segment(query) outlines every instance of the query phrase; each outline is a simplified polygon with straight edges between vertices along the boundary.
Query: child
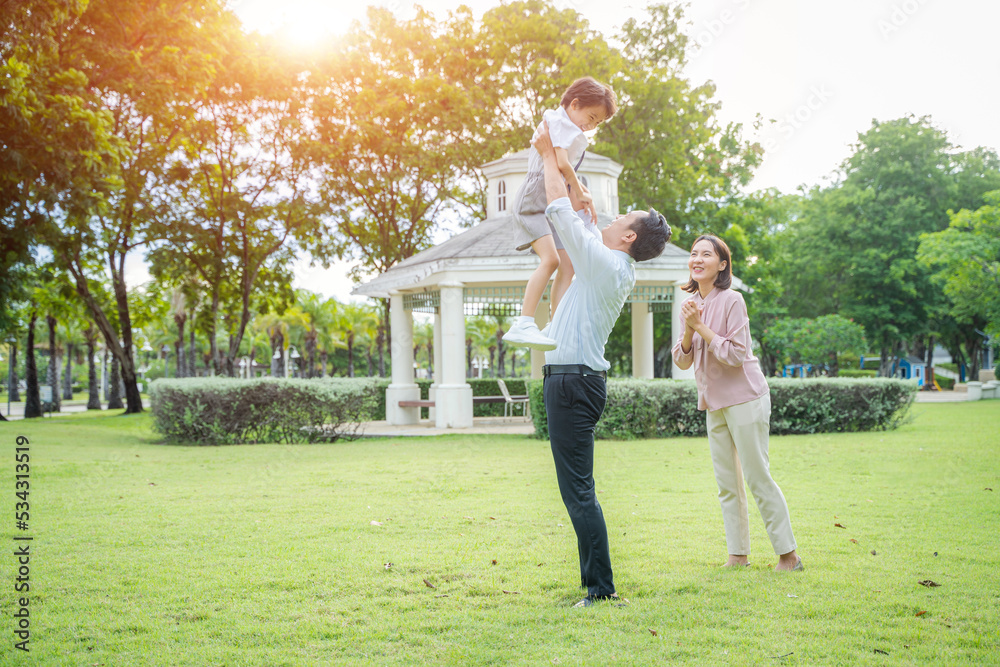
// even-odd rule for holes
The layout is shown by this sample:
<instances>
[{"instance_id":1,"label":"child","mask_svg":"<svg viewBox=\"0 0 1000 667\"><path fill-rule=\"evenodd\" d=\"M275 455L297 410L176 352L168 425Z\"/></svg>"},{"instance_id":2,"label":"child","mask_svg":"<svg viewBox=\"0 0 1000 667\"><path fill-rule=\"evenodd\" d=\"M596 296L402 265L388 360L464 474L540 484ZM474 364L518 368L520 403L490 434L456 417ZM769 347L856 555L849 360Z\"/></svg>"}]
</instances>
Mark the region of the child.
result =
<instances>
[{"instance_id":1,"label":"child","mask_svg":"<svg viewBox=\"0 0 1000 667\"><path fill-rule=\"evenodd\" d=\"M740 293L730 288L732 280L730 251L724 241L715 236L703 235L696 239L689 258L690 280L682 289L694 294L680 306L685 329L673 348L673 359L681 370L694 366L699 410L705 410L710 451L718 487L729 556L726 566L747 566L750 549L748 505L744 485L744 477L752 492L774 550L780 559L774 570L803 570L802 561L797 552L786 500L769 472L768 440L771 405L768 384L753 353L746 305Z\"/></svg>"},{"instance_id":2,"label":"child","mask_svg":"<svg viewBox=\"0 0 1000 667\"><path fill-rule=\"evenodd\" d=\"M555 340L543 334L534 322L534 314L550 278L559 269L552 288L550 319L573 278L572 264L559 238L545 217L546 200L543 160L535 150L530 153L528 175L515 196L514 210L515 242L518 251L529 247L540 257L540 263L526 284L521 314L503 337L504 342L545 351L555 349ZM612 117L617 110L616 96L610 87L589 77L576 80L563 94L559 108L545 111L542 117L554 145L561 174L565 180L574 209L584 208L582 218L593 226L596 221L596 213L590 193L579 181L575 170L582 161L588 142L585 132L595 129L600 123Z\"/></svg>"}]
</instances>

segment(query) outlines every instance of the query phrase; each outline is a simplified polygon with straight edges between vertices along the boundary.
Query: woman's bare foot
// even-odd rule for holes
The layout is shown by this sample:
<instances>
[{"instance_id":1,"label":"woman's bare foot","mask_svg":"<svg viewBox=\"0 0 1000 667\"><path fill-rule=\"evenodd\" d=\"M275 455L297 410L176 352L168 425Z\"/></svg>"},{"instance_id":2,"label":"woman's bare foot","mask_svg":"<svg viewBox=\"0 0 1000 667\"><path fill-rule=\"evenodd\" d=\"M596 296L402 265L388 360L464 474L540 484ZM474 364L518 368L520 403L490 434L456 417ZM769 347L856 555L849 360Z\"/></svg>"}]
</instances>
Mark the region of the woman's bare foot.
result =
<instances>
[{"instance_id":1,"label":"woman's bare foot","mask_svg":"<svg viewBox=\"0 0 1000 667\"><path fill-rule=\"evenodd\" d=\"M799 558L794 550L788 553L780 555L778 563L774 568L775 571L792 571L797 569L801 569L801 558Z\"/></svg>"},{"instance_id":2,"label":"woman's bare foot","mask_svg":"<svg viewBox=\"0 0 1000 667\"><path fill-rule=\"evenodd\" d=\"M726 563L723 567L747 567L749 564L747 555L736 555L730 554L728 559Z\"/></svg>"}]
</instances>

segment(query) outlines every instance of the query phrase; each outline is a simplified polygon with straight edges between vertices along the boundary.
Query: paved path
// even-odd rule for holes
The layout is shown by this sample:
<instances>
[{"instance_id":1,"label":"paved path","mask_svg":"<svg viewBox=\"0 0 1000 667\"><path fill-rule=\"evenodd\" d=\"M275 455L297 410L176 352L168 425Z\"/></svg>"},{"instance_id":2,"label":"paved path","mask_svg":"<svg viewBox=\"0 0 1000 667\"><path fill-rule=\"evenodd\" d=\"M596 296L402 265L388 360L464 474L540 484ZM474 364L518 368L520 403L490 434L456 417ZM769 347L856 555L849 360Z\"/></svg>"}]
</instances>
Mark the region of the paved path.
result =
<instances>
[{"instance_id":1,"label":"paved path","mask_svg":"<svg viewBox=\"0 0 1000 667\"><path fill-rule=\"evenodd\" d=\"M968 401L968 392L944 391L917 391L915 402L923 403L960 402Z\"/></svg>"},{"instance_id":2,"label":"paved path","mask_svg":"<svg viewBox=\"0 0 1000 667\"><path fill-rule=\"evenodd\" d=\"M10 404L10 413L9 415L6 400L0 403L0 412L9 419L14 420L18 420L23 419L24 407L24 402ZM86 412L87 400L63 400L61 403L61 412L52 414L58 414L78 412ZM107 402L101 404L106 408Z\"/></svg>"},{"instance_id":3,"label":"paved path","mask_svg":"<svg viewBox=\"0 0 1000 667\"><path fill-rule=\"evenodd\" d=\"M423 420L420 424L407 426L391 425L384 421L366 422L363 426L363 437L411 437L445 435L501 434L522 435L532 435L535 431L533 423L519 418L509 420L493 417L475 417L473 427L462 429L446 429L438 428L430 420Z\"/></svg>"}]
</instances>

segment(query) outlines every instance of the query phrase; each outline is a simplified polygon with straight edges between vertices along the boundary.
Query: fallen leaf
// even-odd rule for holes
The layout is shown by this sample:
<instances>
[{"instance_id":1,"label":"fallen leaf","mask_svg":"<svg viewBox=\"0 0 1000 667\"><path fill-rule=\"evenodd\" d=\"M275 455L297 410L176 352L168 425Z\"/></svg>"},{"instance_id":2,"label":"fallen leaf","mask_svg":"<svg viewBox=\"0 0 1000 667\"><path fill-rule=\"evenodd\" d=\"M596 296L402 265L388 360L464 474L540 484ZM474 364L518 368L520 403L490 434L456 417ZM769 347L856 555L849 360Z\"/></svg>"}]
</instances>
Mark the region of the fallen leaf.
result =
<instances>
[{"instance_id":1,"label":"fallen leaf","mask_svg":"<svg viewBox=\"0 0 1000 667\"><path fill-rule=\"evenodd\" d=\"M923 615L927 613L925 610L921 610L923 611L919 611L914 615L918 617Z\"/></svg>"},{"instance_id":2,"label":"fallen leaf","mask_svg":"<svg viewBox=\"0 0 1000 667\"><path fill-rule=\"evenodd\" d=\"M989 487L985 487L985 490L988 491L992 492L993 490L993 489Z\"/></svg>"},{"instance_id":3,"label":"fallen leaf","mask_svg":"<svg viewBox=\"0 0 1000 667\"><path fill-rule=\"evenodd\" d=\"M871 555L876 556L874 555L878 555L877 554L876 550L871 550Z\"/></svg>"},{"instance_id":4,"label":"fallen leaf","mask_svg":"<svg viewBox=\"0 0 1000 667\"><path fill-rule=\"evenodd\" d=\"M545 564L543 563L539 563L538 562L537 567L541 567Z\"/></svg>"},{"instance_id":5,"label":"fallen leaf","mask_svg":"<svg viewBox=\"0 0 1000 667\"><path fill-rule=\"evenodd\" d=\"M842 528L842 529L846 528L845 526L839 523L835 523L834 526L837 527Z\"/></svg>"},{"instance_id":6,"label":"fallen leaf","mask_svg":"<svg viewBox=\"0 0 1000 667\"><path fill-rule=\"evenodd\" d=\"M388 562L384 564L385 569L388 570L392 568L394 563Z\"/></svg>"},{"instance_id":7,"label":"fallen leaf","mask_svg":"<svg viewBox=\"0 0 1000 667\"><path fill-rule=\"evenodd\" d=\"M919 584L928 587L938 587L941 585L931 580L922 580L918 582Z\"/></svg>"},{"instance_id":8,"label":"fallen leaf","mask_svg":"<svg viewBox=\"0 0 1000 667\"><path fill-rule=\"evenodd\" d=\"M491 516L489 517L487 517L491 520L496 520L496 518Z\"/></svg>"},{"instance_id":9,"label":"fallen leaf","mask_svg":"<svg viewBox=\"0 0 1000 667\"><path fill-rule=\"evenodd\" d=\"M502 592L506 594L512 594L512 595L516 594L520 594L520 592L518 591L511 591L503 590Z\"/></svg>"},{"instance_id":10,"label":"fallen leaf","mask_svg":"<svg viewBox=\"0 0 1000 667\"><path fill-rule=\"evenodd\" d=\"M474 518L470 516L464 516L465 519L470 520L474 520Z\"/></svg>"},{"instance_id":11,"label":"fallen leaf","mask_svg":"<svg viewBox=\"0 0 1000 667\"><path fill-rule=\"evenodd\" d=\"M880 654L885 655L889 655L889 652L884 650L878 649L874 649L874 652Z\"/></svg>"},{"instance_id":12,"label":"fallen leaf","mask_svg":"<svg viewBox=\"0 0 1000 667\"><path fill-rule=\"evenodd\" d=\"M436 595L435 598L442 598L449 597L449 595L447 594L438 594L440 595Z\"/></svg>"},{"instance_id":13,"label":"fallen leaf","mask_svg":"<svg viewBox=\"0 0 1000 667\"><path fill-rule=\"evenodd\" d=\"M434 589L437 587L435 586L428 581L427 579L423 579L423 582L426 586L427 587Z\"/></svg>"},{"instance_id":14,"label":"fallen leaf","mask_svg":"<svg viewBox=\"0 0 1000 667\"><path fill-rule=\"evenodd\" d=\"M658 632L652 629L648 629L649 631L654 637L658 636Z\"/></svg>"},{"instance_id":15,"label":"fallen leaf","mask_svg":"<svg viewBox=\"0 0 1000 667\"><path fill-rule=\"evenodd\" d=\"M370 525L375 526L380 526L384 525L380 522L373 520L371 522L370 520Z\"/></svg>"},{"instance_id":16,"label":"fallen leaf","mask_svg":"<svg viewBox=\"0 0 1000 667\"><path fill-rule=\"evenodd\" d=\"M155 486L156 484L152 482L149 482L148 486L149 485Z\"/></svg>"},{"instance_id":17,"label":"fallen leaf","mask_svg":"<svg viewBox=\"0 0 1000 667\"><path fill-rule=\"evenodd\" d=\"M849 540L851 543L858 544L858 542L856 539L852 538L849 539Z\"/></svg>"},{"instance_id":18,"label":"fallen leaf","mask_svg":"<svg viewBox=\"0 0 1000 667\"><path fill-rule=\"evenodd\" d=\"M492 559L491 563L493 564L491 565L497 565L498 563L499 562L495 559Z\"/></svg>"}]
</instances>

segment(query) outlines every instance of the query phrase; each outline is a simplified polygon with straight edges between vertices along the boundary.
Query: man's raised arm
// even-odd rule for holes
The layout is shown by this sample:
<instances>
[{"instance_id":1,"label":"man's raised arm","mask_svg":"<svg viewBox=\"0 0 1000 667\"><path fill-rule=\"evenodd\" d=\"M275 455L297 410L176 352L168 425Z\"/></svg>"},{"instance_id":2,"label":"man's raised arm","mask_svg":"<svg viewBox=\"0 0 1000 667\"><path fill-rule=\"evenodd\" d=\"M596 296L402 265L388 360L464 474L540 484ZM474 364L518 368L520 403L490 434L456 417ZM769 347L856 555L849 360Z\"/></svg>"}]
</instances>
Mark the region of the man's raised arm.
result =
<instances>
[{"instance_id":1,"label":"man's raised arm","mask_svg":"<svg viewBox=\"0 0 1000 667\"><path fill-rule=\"evenodd\" d=\"M566 184L560 171L554 148L549 135L547 123L543 122L541 128L532 140L532 144L539 152L543 160L547 202L551 203L560 198L567 197Z\"/></svg>"}]
</instances>

